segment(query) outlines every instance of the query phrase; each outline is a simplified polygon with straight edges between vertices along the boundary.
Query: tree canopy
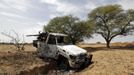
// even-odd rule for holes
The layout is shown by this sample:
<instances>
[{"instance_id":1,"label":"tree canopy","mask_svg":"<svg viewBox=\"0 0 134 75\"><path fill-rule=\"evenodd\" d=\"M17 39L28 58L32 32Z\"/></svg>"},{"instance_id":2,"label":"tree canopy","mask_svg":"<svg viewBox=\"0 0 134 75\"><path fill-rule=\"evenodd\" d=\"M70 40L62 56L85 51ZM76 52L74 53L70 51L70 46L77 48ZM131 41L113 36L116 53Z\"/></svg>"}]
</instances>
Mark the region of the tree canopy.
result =
<instances>
[{"instance_id":1,"label":"tree canopy","mask_svg":"<svg viewBox=\"0 0 134 75\"><path fill-rule=\"evenodd\" d=\"M110 43L113 38L119 35L126 35L134 31L134 23L132 23L134 20L134 10L132 9L127 10L123 10L121 6L119 5L105 5L107 6L102 6L98 7L91 11L88 15L88 21L89 25L90 23L94 25L94 29L96 33L100 34L105 40L107 44L107 47L110 48Z\"/></svg>"},{"instance_id":2,"label":"tree canopy","mask_svg":"<svg viewBox=\"0 0 134 75\"><path fill-rule=\"evenodd\" d=\"M66 16L56 17L50 20L48 24L45 26L44 27L44 31L49 32L63 33L68 35L67 39L66 37L66 42L73 43L71 44L76 44L78 42L82 41L84 37L90 37L92 32L92 26L88 24L84 21L80 21L79 18L75 17L71 16L73 15L68 15Z\"/></svg>"}]
</instances>

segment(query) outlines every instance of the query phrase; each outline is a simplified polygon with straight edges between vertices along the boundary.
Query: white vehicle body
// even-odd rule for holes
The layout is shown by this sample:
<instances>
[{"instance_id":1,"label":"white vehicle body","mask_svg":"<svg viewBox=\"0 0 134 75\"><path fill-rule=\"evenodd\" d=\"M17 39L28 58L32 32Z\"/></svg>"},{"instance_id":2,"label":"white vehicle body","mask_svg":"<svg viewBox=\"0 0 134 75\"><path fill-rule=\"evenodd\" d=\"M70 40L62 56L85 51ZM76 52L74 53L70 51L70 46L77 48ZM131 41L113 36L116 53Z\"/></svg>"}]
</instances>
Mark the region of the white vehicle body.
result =
<instances>
[{"instance_id":1,"label":"white vehicle body","mask_svg":"<svg viewBox=\"0 0 134 75\"><path fill-rule=\"evenodd\" d=\"M87 51L81 48L74 45L65 45L63 46L58 46L58 48L59 48L66 51L69 55L75 55L76 56L82 53L85 53L83 54L87 53Z\"/></svg>"},{"instance_id":2,"label":"white vehicle body","mask_svg":"<svg viewBox=\"0 0 134 75\"><path fill-rule=\"evenodd\" d=\"M38 54L39 57L47 59L53 59L59 61L57 62L62 61L63 61L63 58L67 59L68 62L70 67L74 68L78 68L82 66L86 61L87 63L87 58L89 58L89 60L91 63L92 55L87 53L87 51L77 46L73 45L64 45L63 42L63 37L67 35L63 34L57 33L48 33L44 40L38 40L36 41Z\"/></svg>"}]
</instances>

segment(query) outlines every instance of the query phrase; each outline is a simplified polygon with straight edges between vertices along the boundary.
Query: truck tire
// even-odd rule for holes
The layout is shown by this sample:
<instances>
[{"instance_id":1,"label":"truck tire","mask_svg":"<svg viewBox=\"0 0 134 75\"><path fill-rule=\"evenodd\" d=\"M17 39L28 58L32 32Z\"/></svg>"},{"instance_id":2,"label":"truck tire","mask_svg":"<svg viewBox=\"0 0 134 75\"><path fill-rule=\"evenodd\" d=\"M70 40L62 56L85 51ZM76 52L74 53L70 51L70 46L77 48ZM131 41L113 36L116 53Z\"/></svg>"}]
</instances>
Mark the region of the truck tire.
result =
<instances>
[{"instance_id":1,"label":"truck tire","mask_svg":"<svg viewBox=\"0 0 134 75\"><path fill-rule=\"evenodd\" d=\"M71 68L70 67L68 59L62 56L60 56L57 61L57 64L60 70L67 71Z\"/></svg>"},{"instance_id":2,"label":"truck tire","mask_svg":"<svg viewBox=\"0 0 134 75\"><path fill-rule=\"evenodd\" d=\"M85 58L85 64L84 65L85 67L89 65L90 63L91 65L92 55L88 56L90 57Z\"/></svg>"}]
</instances>

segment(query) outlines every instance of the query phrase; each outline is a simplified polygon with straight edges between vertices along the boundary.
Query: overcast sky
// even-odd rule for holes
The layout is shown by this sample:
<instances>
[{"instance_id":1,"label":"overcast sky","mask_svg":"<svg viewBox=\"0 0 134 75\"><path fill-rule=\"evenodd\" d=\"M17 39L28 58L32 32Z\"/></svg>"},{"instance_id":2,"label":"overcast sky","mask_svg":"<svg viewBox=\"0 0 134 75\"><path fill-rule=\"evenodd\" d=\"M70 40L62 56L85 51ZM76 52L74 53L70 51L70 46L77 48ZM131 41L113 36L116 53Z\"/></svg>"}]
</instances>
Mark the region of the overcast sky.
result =
<instances>
[{"instance_id":1,"label":"overcast sky","mask_svg":"<svg viewBox=\"0 0 134 75\"><path fill-rule=\"evenodd\" d=\"M7 33L12 35L13 34L13 30L20 34L20 36L22 35L35 34L42 30L44 25L46 25L49 21L51 19L57 16L61 16L71 14L80 18L81 19L85 19L87 18L87 14L93 9L97 7L102 5L113 4L120 4L125 9L133 9L134 7L134 0L0 0L0 33L3 32ZM121 42L130 41L134 41L134 36L118 36L117 38L112 41L113 42L118 42L123 41ZM104 39L99 36L95 36L91 39L85 41L88 42L95 42L97 41L104 42ZM0 36L0 41L5 42L10 40L9 38L4 36L1 33ZM25 37L25 40L30 42L31 41L35 38Z\"/></svg>"}]
</instances>

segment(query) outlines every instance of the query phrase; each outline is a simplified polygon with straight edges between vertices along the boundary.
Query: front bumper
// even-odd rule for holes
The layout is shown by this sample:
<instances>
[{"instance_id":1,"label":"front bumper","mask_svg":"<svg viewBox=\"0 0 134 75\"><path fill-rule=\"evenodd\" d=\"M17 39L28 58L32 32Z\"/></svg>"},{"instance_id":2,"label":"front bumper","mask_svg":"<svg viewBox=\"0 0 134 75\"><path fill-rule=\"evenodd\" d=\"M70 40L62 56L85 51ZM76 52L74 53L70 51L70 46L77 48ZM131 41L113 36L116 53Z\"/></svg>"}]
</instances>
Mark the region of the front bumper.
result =
<instances>
[{"instance_id":1,"label":"front bumper","mask_svg":"<svg viewBox=\"0 0 134 75\"><path fill-rule=\"evenodd\" d=\"M92 56L94 56L92 54L88 54L87 57L83 58L85 59L80 59L75 61L71 63L71 67L74 68L80 68L86 66L90 64L92 60Z\"/></svg>"}]
</instances>

